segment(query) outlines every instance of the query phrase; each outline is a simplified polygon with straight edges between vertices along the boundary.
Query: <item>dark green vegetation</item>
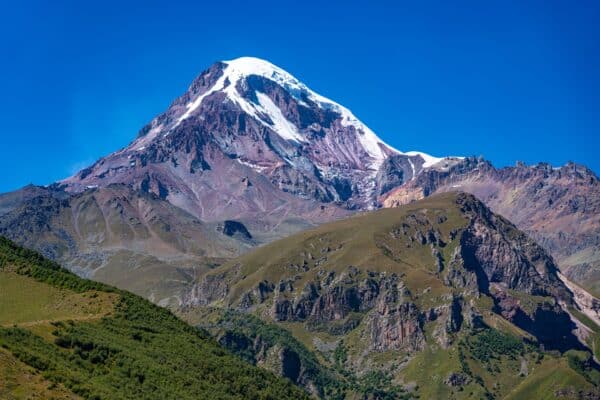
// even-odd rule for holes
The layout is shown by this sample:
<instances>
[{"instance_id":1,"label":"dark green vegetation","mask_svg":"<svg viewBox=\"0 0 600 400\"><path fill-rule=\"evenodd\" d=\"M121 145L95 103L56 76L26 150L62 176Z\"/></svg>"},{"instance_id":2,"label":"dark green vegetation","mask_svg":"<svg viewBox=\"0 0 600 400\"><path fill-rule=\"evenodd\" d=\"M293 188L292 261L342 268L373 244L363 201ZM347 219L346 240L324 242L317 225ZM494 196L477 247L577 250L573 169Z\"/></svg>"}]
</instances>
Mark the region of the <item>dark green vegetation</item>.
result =
<instances>
[{"instance_id":1,"label":"dark green vegetation","mask_svg":"<svg viewBox=\"0 0 600 400\"><path fill-rule=\"evenodd\" d=\"M315 395L327 399L373 399L386 400L419 399L510 399L514 400L592 398L598 394L600 375L589 353L570 351L563 355L554 351L546 352L526 338L485 326L460 333L456 344L445 350L433 344L431 348L406 359L410 361L404 370L389 372L390 362L404 360L404 354L396 352L380 355L380 360L388 363L385 367L369 365L369 370L349 365L348 349L342 338L334 349L319 349L313 345L311 349L279 324L267 323L252 315L246 315L231 311L222 312L213 309L203 311L201 318L204 322L199 326L213 335L223 345L252 363L278 374L287 374L282 364L297 364L305 377L298 384L310 382L320 389ZM456 383L449 378L456 375ZM313 337L322 336L317 331ZM298 379L297 375L288 378Z\"/></svg>"},{"instance_id":2,"label":"dark green vegetation","mask_svg":"<svg viewBox=\"0 0 600 400\"><path fill-rule=\"evenodd\" d=\"M257 249L202 276L180 313L192 324L202 326L222 344L250 361L285 376L318 397L357 399L554 399L583 397L592 398L598 394L597 366L573 332L575 323L560 303L575 310L572 295L556 274L556 265L543 249L505 219L494 214L472 196L454 193L436 196L396 209L381 210L326 224ZM593 344L594 330L577 332L588 335Z\"/></svg>"},{"instance_id":3,"label":"dark green vegetation","mask_svg":"<svg viewBox=\"0 0 600 400\"><path fill-rule=\"evenodd\" d=\"M70 295L79 293L92 300L108 296L112 303L104 301L99 303L96 312L82 316L76 306L72 304L72 319L65 308L59 318L50 321L39 319L35 313L32 321L22 321L16 325L4 323L0 330L0 398L39 398L133 399L298 399L307 396L289 381L276 377L269 372L252 366L231 354L198 330L187 325L170 312L136 296L99 283L81 279L31 251L20 248L4 238L0 238L0 276L19 277L5 282L33 281L42 288L48 286ZM35 292L22 295L35 297Z\"/></svg>"},{"instance_id":4,"label":"dark green vegetation","mask_svg":"<svg viewBox=\"0 0 600 400\"><path fill-rule=\"evenodd\" d=\"M351 393L359 398L390 400L413 399L414 395L406 392L401 386L392 382L391 376L381 371L372 371L360 376L342 368L346 357L344 345L339 342L332 360L333 367L329 367L330 363L324 363L311 351L288 331L274 324L268 324L255 316L231 311L221 312L216 309L206 310L202 317L205 323L199 324L200 329L205 329L218 338L219 343L231 350L254 365L259 365L276 373L285 376L294 381L299 381L301 372L305 381L310 381L317 389L314 394L324 398L339 400L344 399Z\"/></svg>"},{"instance_id":5,"label":"dark green vegetation","mask_svg":"<svg viewBox=\"0 0 600 400\"><path fill-rule=\"evenodd\" d=\"M484 363L488 363L492 360L503 356L507 356L513 359L524 353L524 344L516 337L502 333L492 329L486 329L470 338L469 343L473 358Z\"/></svg>"}]
</instances>

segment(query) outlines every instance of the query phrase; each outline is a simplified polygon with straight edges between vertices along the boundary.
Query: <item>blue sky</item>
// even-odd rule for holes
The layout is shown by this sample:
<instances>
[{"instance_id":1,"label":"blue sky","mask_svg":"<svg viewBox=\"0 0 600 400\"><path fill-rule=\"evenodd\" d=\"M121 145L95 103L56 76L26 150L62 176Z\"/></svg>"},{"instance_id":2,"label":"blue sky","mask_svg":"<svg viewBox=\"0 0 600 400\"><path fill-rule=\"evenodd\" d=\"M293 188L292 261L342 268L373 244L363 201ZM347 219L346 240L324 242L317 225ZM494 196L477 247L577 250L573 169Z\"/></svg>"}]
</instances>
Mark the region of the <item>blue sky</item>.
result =
<instances>
[{"instance_id":1,"label":"blue sky","mask_svg":"<svg viewBox=\"0 0 600 400\"><path fill-rule=\"evenodd\" d=\"M530 163L546 161L558 166L571 159L600 172L600 14L600 2L533 1L463 2L269 1L126 2L111 2L20 1L4 4L0 19L0 119L0 170L0 193L31 183L48 184L127 144L144 124L184 91L195 76L214 62L247 55L264 58L286 69L316 91L347 106L385 141L401 150L420 150L435 155L482 155L498 166L512 165L517 159Z\"/></svg>"}]
</instances>

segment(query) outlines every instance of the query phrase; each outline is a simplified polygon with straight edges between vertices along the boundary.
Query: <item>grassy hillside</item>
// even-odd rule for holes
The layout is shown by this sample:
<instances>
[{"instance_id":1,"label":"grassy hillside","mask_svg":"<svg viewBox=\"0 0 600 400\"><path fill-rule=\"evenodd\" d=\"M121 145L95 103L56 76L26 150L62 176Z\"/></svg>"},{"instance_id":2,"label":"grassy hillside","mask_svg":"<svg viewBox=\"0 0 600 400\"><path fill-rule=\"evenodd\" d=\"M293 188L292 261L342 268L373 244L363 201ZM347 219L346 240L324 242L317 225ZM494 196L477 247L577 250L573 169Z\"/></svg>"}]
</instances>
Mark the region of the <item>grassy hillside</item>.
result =
<instances>
[{"instance_id":1,"label":"grassy hillside","mask_svg":"<svg viewBox=\"0 0 600 400\"><path fill-rule=\"evenodd\" d=\"M254 250L202 276L181 313L185 319L210 331L221 343L256 364L283 375L327 399L393 399L410 398L433 399L569 399L573 389L587 397L597 395L600 374L586 351L580 360L564 350L583 347L571 333L573 323L557 303L571 301L570 295L556 274L553 262L542 249L506 220L491 213L473 197L454 193L435 196L400 208L380 210L319 226Z\"/></svg>"},{"instance_id":2,"label":"grassy hillside","mask_svg":"<svg viewBox=\"0 0 600 400\"><path fill-rule=\"evenodd\" d=\"M81 279L35 253L18 247L6 239L0 238L0 370L0 398L15 399L35 398L138 399L296 399L307 397L302 390L266 371L252 366L219 347L215 342L180 320L168 311L136 296L99 283Z\"/></svg>"}]
</instances>

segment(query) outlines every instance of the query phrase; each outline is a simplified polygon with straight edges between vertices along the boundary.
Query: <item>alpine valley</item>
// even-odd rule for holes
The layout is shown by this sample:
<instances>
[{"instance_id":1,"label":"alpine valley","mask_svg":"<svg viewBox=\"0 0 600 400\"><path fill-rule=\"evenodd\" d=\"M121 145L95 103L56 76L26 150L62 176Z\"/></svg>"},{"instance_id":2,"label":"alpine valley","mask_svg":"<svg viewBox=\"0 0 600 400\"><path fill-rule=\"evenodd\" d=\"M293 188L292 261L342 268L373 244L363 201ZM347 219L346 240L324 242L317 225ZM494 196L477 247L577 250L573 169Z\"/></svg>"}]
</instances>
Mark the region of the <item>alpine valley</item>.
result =
<instances>
[{"instance_id":1,"label":"alpine valley","mask_svg":"<svg viewBox=\"0 0 600 400\"><path fill-rule=\"evenodd\" d=\"M70 290L68 296L97 294L103 314L84 323L95 341L110 324L123 325L135 306L146 311L155 307L125 290L168 308L197 329L190 333L181 320L167 313L141 337L156 339L172 328L180 343L224 358L228 366L241 365L242 377L258 376L253 398L295 398L303 395L326 399L600 399L600 229L600 181L592 170L572 162L558 168L545 163L497 168L481 157L454 156L435 157L419 151L400 151L386 144L347 108L318 94L284 70L261 59L244 57L214 64L195 79L187 91L139 131L133 142L68 178L44 187L30 186L0 196L0 232L5 252L23 254L13 243L35 250L81 277L103 282L94 286L69 274L68 285L32 272L27 263L56 265L28 251L25 261L8 255L0 283L27 278L31 286L54 284L50 290ZM24 368L57 395L118 399L106 389L119 378L108 373L96 387L56 373L56 355L39 362L42 353L73 351L87 363L86 344L64 339L81 327L60 321L78 316L34 318L57 328L55 332L28 321L13 321L18 327L0 329L0 368L9 359L13 369ZM102 357L103 369L118 359L120 350ZM38 353L27 352L18 340L34 342ZM139 392L152 398L152 391L138 380ZM135 326L110 331L125 336ZM47 350L58 339L61 349ZM221 398L238 398L234 390ZM181 359L191 356L172 350ZM13 390L8 398L22 398ZM183 374L177 379L195 379Z\"/></svg>"}]
</instances>

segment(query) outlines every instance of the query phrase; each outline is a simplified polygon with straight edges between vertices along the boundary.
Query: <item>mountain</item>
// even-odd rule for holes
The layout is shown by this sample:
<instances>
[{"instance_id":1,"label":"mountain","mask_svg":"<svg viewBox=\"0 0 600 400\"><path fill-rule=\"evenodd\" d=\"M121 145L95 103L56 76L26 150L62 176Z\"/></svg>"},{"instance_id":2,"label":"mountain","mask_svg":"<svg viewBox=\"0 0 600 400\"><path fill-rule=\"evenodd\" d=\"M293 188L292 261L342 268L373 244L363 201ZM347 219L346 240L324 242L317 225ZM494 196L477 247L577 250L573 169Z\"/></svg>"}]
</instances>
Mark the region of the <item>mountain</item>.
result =
<instances>
[{"instance_id":1,"label":"mountain","mask_svg":"<svg viewBox=\"0 0 600 400\"><path fill-rule=\"evenodd\" d=\"M99 283L81 279L34 252L20 248L0 236L0 374L0 398L5 399L232 399L301 399L309 397L289 382L250 365L226 351L205 335L186 324L168 311L132 294Z\"/></svg>"},{"instance_id":2,"label":"mountain","mask_svg":"<svg viewBox=\"0 0 600 400\"><path fill-rule=\"evenodd\" d=\"M239 254L243 250L254 245L251 239L231 237L217 230L218 226L209 225L151 193L143 192L121 184L112 184L102 188L92 189L72 195L59 191L38 189L38 195L26 201L0 218L0 234L7 234L14 240L25 246L38 249L50 258L60 261L71 270L81 275L129 289L160 304L177 304L179 297L189 290L189 284L196 274Z\"/></svg>"},{"instance_id":3,"label":"mountain","mask_svg":"<svg viewBox=\"0 0 600 400\"><path fill-rule=\"evenodd\" d=\"M365 209L376 207L374 193L398 181L391 177L380 178L378 187L375 177L386 159L393 154L406 169L402 171L406 180L414 177L422 170L444 161L418 152L402 153L385 144L346 108L314 92L285 71L265 61L248 57L216 63L194 80L188 91L140 131L137 138L129 146L101 160L60 184L68 192L80 192L90 187L105 186L110 183L123 183L154 193L205 221L220 221L226 219L259 219L268 229L296 216L315 223L344 214L340 209ZM250 225L258 232L267 228Z\"/></svg>"},{"instance_id":4,"label":"mountain","mask_svg":"<svg viewBox=\"0 0 600 400\"><path fill-rule=\"evenodd\" d=\"M219 342L258 365L287 377L320 398L510 398L514 399L571 397L574 392L586 399L599 395L600 372L587 349L599 350L600 314L578 308L572 293L559 277L557 266L543 248L501 216L493 213L476 197L461 192L433 196L401 207L369 212L321 226L263 246L205 274L185 300L181 313L186 319L210 331Z\"/></svg>"},{"instance_id":5,"label":"mountain","mask_svg":"<svg viewBox=\"0 0 600 400\"><path fill-rule=\"evenodd\" d=\"M440 192L458 189L475 194L495 212L502 214L541 243L557 261L566 276L598 296L600 288L600 188L597 175L583 166L571 164L555 169L545 164L497 169L484 159L469 157L434 157L418 151L401 152L386 144L345 107L314 92L286 71L264 60L246 57L215 63L194 80L187 91L147 125L128 146L105 157L71 177L44 188L30 187L0 196L0 232L18 242L33 247L83 275L127 288L163 304L176 302L190 286L190 265L198 261L204 269L255 247L320 224L366 210L396 206ZM54 217L54 207L37 207L37 197L53 197L69 203L107 191L110 199L116 186L126 186L128 194L112 199L114 207L124 199L133 200L142 193L154 195L152 203L163 221L175 218L165 226L180 225L183 219L188 227L202 226L197 236L188 229L179 239L192 238L196 245L171 243L171 238L156 246L157 236L138 236L131 256L129 238L107 241L104 233L80 236L74 218ZM105 218L105 230L119 232L123 227L118 219ZM38 220L46 221L48 235L39 233ZM152 285L163 285L160 274L168 275L167 291ZM115 249L129 253L124 257L116 257ZM71 249L57 253L55 247ZM146 251L153 259L143 258Z\"/></svg>"},{"instance_id":6,"label":"mountain","mask_svg":"<svg viewBox=\"0 0 600 400\"><path fill-rule=\"evenodd\" d=\"M129 146L101 159L72 177L45 188L30 187L0 196L0 232L21 244L35 248L81 275L129 289L163 304L176 302L195 273L197 263L203 268L238 255L249 248L360 210L375 207L375 193L398 182L398 172L379 176L380 165L393 153L409 178L442 160L417 152L402 154L384 143L346 108L313 92L285 71L265 61L247 57L215 64L195 79L188 91L143 129ZM233 225L246 233L227 235ZM167 233L169 227L179 231Z\"/></svg>"},{"instance_id":7,"label":"mountain","mask_svg":"<svg viewBox=\"0 0 600 400\"><path fill-rule=\"evenodd\" d=\"M240 397L243 383L250 385L253 398L282 398L303 396L290 385L223 352L207 335L248 362L291 380L313 396L331 399L490 398L597 398L600 301L592 295L600 288L600 188L598 177L586 167L571 163L556 169L546 164L497 168L481 157L434 157L418 151L402 152L388 145L343 106L316 93L287 72L263 60L245 57L212 65L192 82L188 90L142 129L130 144L68 178L45 187L30 186L0 196L0 234L56 260L78 275L127 289L176 312L201 330L195 332L173 316L128 293L79 279L55 267L9 268L4 294L11 305L5 325L0 331L2 372L13 387L33 377L29 391L54 390L57 397L178 397ZM2 241L11 256L27 254L26 261L54 265ZM179 383L180 392L170 391L160 376ZM15 392L0 383L0 394Z\"/></svg>"},{"instance_id":8,"label":"mountain","mask_svg":"<svg viewBox=\"0 0 600 400\"><path fill-rule=\"evenodd\" d=\"M572 163L556 168L543 163L531 167L518 162L516 166L497 169L484 159L466 158L445 171L432 169L425 171L413 180L393 189L379 198L384 207L396 206L437 193L460 190L474 194L496 212L507 218L529 234L553 255L568 278L580 283L597 296L600 292L600 180L588 167Z\"/></svg>"}]
</instances>

